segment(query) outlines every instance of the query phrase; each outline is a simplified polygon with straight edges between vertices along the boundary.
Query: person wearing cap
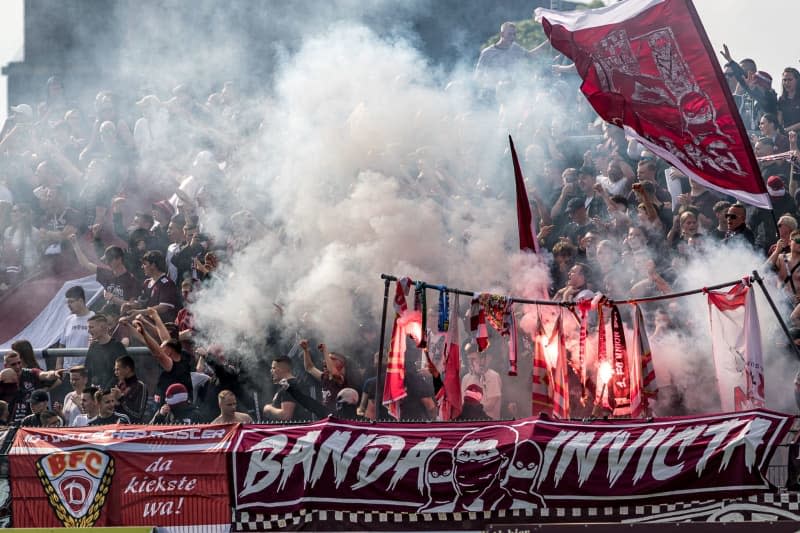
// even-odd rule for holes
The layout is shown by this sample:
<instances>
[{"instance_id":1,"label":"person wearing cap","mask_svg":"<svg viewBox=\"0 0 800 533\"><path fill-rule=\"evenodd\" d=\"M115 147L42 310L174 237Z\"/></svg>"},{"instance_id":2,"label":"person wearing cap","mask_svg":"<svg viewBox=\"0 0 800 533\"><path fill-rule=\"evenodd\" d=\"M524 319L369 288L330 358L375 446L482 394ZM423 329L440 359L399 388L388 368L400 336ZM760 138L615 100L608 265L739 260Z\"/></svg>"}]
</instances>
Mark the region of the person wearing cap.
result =
<instances>
[{"instance_id":1,"label":"person wearing cap","mask_svg":"<svg viewBox=\"0 0 800 533\"><path fill-rule=\"evenodd\" d=\"M33 123L34 119L33 110L31 106L27 104L23 103L16 106L11 106L10 110L13 114L14 121L18 124L28 124Z\"/></svg>"},{"instance_id":2,"label":"person wearing cap","mask_svg":"<svg viewBox=\"0 0 800 533\"><path fill-rule=\"evenodd\" d=\"M20 423L20 427L42 427L43 425L41 417L41 414L48 409L49 400L50 400L48 393L43 390L39 389L32 392L29 399L31 414L25 417Z\"/></svg>"},{"instance_id":3,"label":"person wearing cap","mask_svg":"<svg viewBox=\"0 0 800 533\"><path fill-rule=\"evenodd\" d=\"M187 388L182 384L178 383L174 383L167 388L165 394L164 403L149 423L154 424L193 424L200 423L200 416L198 411L189 401L190 397Z\"/></svg>"},{"instance_id":4,"label":"person wearing cap","mask_svg":"<svg viewBox=\"0 0 800 533\"><path fill-rule=\"evenodd\" d=\"M98 413L96 417L87 424L90 426L99 426L115 424L131 424L130 420L125 414L115 411L116 405L116 396L113 390L109 389L102 389L95 392L95 398L98 408Z\"/></svg>"},{"instance_id":5,"label":"person wearing cap","mask_svg":"<svg viewBox=\"0 0 800 533\"><path fill-rule=\"evenodd\" d=\"M483 401L483 391L479 384L473 383L468 386L464 392L463 399L462 410L460 415L455 419L466 421L489 420L490 418L485 411L481 402Z\"/></svg>"},{"instance_id":6,"label":"person wearing cap","mask_svg":"<svg viewBox=\"0 0 800 533\"><path fill-rule=\"evenodd\" d=\"M572 244L577 246L581 236L590 231L598 231L593 221L589 218L587 208L587 200L582 197L576 197L569 200L566 207L565 211L570 221L562 230L562 237L568 238Z\"/></svg>"},{"instance_id":7,"label":"person wearing cap","mask_svg":"<svg viewBox=\"0 0 800 533\"><path fill-rule=\"evenodd\" d=\"M141 291L140 285L133 274L128 271L125 265L125 254L120 246L107 246L100 260L105 265L99 265L90 261L81 247L76 233L69 237L76 257L80 265L85 269L96 274L97 280L104 288L103 296L107 303L111 303L118 307L137 298Z\"/></svg>"}]
</instances>

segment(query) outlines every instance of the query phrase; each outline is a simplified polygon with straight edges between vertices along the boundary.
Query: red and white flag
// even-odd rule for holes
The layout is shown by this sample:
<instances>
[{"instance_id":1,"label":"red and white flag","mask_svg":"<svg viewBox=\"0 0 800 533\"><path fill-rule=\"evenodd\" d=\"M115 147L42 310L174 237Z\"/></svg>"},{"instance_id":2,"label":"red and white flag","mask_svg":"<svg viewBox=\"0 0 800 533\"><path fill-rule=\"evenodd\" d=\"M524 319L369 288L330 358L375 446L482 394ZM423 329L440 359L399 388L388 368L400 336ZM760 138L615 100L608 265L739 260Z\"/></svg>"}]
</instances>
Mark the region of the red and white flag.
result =
<instances>
[{"instance_id":1,"label":"red and white flag","mask_svg":"<svg viewBox=\"0 0 800 533\"><path fill-rule=\"evenodd\" d=\"M443 386L438 392L439 414L439 419L445 421L455 419L461 414L463 403L460 380L461 360L459 330L459 302L458 293L454 293L453 300L450 310L450 317L445 338L443 365Z\"/></svg>"},{"instance_id":2,"label":"red and white flag","mask_svg":"<svg viewBox=\"0 0 800 533\"><path fill-rule=\"evenodd\" d=\"M649 401L657 396L658 390L650 346L641 309L638 305L634 305L634 327L630 366L631 370L631 416L636 419L648 415Z\"/></svg>"},{"instance_id":3,"label":"red and white flag","mask_svg":"<svg viewBox=\"0 0 800 533\"><path fill-rule=\"evenodd\" d=\"M400 403L407 395L405 384L405 366L406 338L410 335L418 343L422 337L422 325L421 310L408 308L407 297L413 282L410 278L405 277L397 281L394 305L396 315L393 325L386 370L386 374L382 402L387 408L390 415L397 419L401 418Z\"/></svg>"},{"instance_id":4,"label":"red and white flag","mask_svg":"<svg viewBox=\"0 0 800 533\"><path fill-rule=\"evenodd\" d=\"M715 291L708 291L709 317L711 329L712 347L722 409L726 411L738 411L765 407L762 345L758 315L752 286L741 281L727 292Z\"/></svg>"},{"instance_id":5,"label":"red and white flag","mask_svg":"<svg viewBox=\"0 0 800 533\"><path fill-rule=\"evenodd\" d=\"M553 406L550 373L548 362L546 357L544 344L547 340L547 338L542 321L537 308L537 322L533 340L532 391L532 415L535 416L543 412L549 415L553 413Z\"/></svg>"},{"instance_id":6,"label":"red and white flag","mask_svg":"<svg viewBox=\"0 0 800 533\"><path fill-rule=\"evenodd\" d=\"M511 135L509 135L509 143L515 177L516 197L519 239L520 250L530 252L539 253L539 246L537 235L536 223L533 219L530 205L521 168Z\"/></svg>"},{"instance_id":7,"label":"red and white flag","mask_svg":"<svg viewBox=\"0 0 800 533\"><path fill-rule=\"evenodd\" d=\"M771 203L743 124L705 31L690 0L626 0L604 8L583 11L561 12L538 8L534 15L541 21L552 46L574 61L577 71L583 80L581 90L601 117L608 122L624 128L626 133L696 181L754 206L770 209Z\"/></svg>"},{"instance_id":8,"label":"red and white flag","mask_svg":"<svg viewBox=\"0 0 800 533\"><path fill-rule=\"evenodd\" d=\"M549 345L557 344L557 356L554 364L551 368L551 378L553 398L553 416L562 419L569 419L570 413L568 379L568 369L562 311L559 311L559 315L554 325L550 338Z\"/></svg>"}]
</instances>

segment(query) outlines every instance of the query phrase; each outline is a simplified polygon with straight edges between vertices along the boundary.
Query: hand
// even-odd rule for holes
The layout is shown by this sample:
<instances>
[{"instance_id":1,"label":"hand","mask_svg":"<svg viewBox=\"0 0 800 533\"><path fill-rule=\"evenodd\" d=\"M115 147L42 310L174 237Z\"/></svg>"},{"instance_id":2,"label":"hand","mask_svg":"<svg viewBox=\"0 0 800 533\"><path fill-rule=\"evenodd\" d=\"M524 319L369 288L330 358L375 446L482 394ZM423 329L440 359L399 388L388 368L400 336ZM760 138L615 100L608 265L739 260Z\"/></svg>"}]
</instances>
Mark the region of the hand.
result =
<instances>
[{"instance_id":1,"label":"hand","mask_svg":"<svg viewBox=\"0 0 800 533\"><path fill-rule=\"evenodd\" d=\"M602 194L604 190L603 186L599 183L595 183L593 186L593 190L599 194Z\"/></svg>"},{"instance_id":2,"label":"hand","mask_svg":"<svg viewBox=\"0 0 800 533\"><path fill-rule=\"evenodd\" d=\"M68 236L68 239L73 246L77 246L78 238L77 239L77 234L73 233Z\"/></svg>"},{"instance_id":3,"label":"hand","mask_svg":"<svg viewBox=\"0 0 800 533\"><path fill-rule=\"evenodd\" d=\"M682 205L687 206L691 204L691 197L689 193L681 193L678 197L678 202Z\"/></svg>"},{"instance_id":4,"label":"hand","mask_svg":"<svg viewBox=\"0 0 800 533\"><path fill-rule=\"evenodd\" d=\"M326 344L322 343L319 343L318 346L318 350L323 353L327 353L327 348Z\"/></svg>"},{"instance_id":5,"label":"hand","mask_svg":"<svg viewBox=\"0 0 800 533\"><path fill-rule=\"evenodd\" d=\"M144 336L145 332L145 330L143 324L138 320L133 320L132 324L135 329L140 335Z\"/></svg>"},{"instance_id":6,"label":"hand","mask_svg":"<svg viewBox=\"0 0 800 533\"><path fill-rule=\"evenodd\" d=\"M126 202L126 198L121 196L116 197L112 199L111 209L112 213L119 213L123 204Z\"/></svg>"},{"instance_id":7,"label":"hand","mask_svg":"<svg viewBox=\"0 0 800 533\"><path fill-rule=\"evenodd\" d=\"M545 225L547 226L542 226L537 236L539 239L543 239L548 237L551 234L555 227L554 225Z\"/></svg>"},{"instance_id":8,"label":"hand","mask_svg":"<svg viewBox=\"0 0 800 533\"><path fill-rule=\"evenodd\" d=\"M308 351L309 347L308 340L306 339L301 339L299 342L299 344L300 348L304 351Z\"/></svg>"},{"instance_id":9,"label":"hand","mask_svg":"<svg viewBox=\"0 0 800 533\"><path fill-rule=\"evenodd\" d=\"M286 378L282 379L281 379L278 384L282 390L286 391L289 387L289 383L288 379L284 379Z\"/></svg>"},{"instance_id":10,"label":"hand","mask_svg":"<svg viewBox=\"0 0 800 533\"><path fill-rule=\"evenodd\" d=\"M721 51L720 52L723 57L728 63L733 62L730 52L726 44L723 44L723 50Z\"/></svg>"},{"instance_id":11,"label":"hand","mask_svg":"<svg viewBox=\"0 0 800 533\"><path fill-rule=\"evenodd\" d=\"M111 392L115 399L117 400L123 396L123 395L120 389L116 387L111 387Z\"/></svg>"},{"instance_id":12,"label":"hand","mask_svg":"<svg viewBox=\"0 0 800 533\"><path fill-rule=\"evenodd\" d=\"M782 238L777 241L776 246L774 253L778 253L782 250L787 246L787 242L783 239Z\"/></svg>"},{"instance_id":13,"label":"hand","mask_svg":"<svg viewBox=\"0 0 800 533\"><path fill-rule=\"evenodd\" d=\"M163 404L159 410L159 414L163 415L161 416L166 416L170 413L171 409L169 405L170 404Z\"/></svg>"},{"instance_id":14,"label":"hand","mask_svg":"<svg viewBox=\"0 0 800 533\"><path fill-rule=\"evenodd\" d=\"M102 224L95 224L91 226L90 225L89 231L91 234L92 238L96 238L99 234L102 228Z\"/></svg>"},{"instance_id":15,"label":"hand","mask_svg":"<svg viewBox=\"0 0 800 533\"><path fill-rule=\"evenodd\" d=\"M789 132L788 133L788 137L790 148L790 150L795 151L797 150L797 132L795 131L791 131Z\"/></svg>"},{"instance_id":16,"label":"hand","mask_svg":"<svg viewBox=\"0 0 800 533\"><path fill-rule=\"evenodd\" d=\"M149 307L144 310L144 314L148 317L152 319L154 319L158 317L158 312L156 308L154 307Z\"/></svg>"}]
</instances>

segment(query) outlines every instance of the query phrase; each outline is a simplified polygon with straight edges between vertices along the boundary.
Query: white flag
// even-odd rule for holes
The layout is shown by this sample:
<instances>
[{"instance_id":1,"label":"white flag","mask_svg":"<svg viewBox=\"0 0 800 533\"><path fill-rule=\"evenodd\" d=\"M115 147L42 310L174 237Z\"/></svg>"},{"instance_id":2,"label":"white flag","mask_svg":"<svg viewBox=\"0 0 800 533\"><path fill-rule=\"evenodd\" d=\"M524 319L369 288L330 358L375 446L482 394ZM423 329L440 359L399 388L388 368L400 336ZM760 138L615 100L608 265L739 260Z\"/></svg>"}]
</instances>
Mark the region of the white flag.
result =
<instances>
[{"instance_id":1,"label":"white flag","mask_svg":"<svg viewBox=\"0 0 800 533\"><path fill-rule=\"evenodd\" d=\"M759 323L754 294L751 286L741 282L733 287L727 292L711 291L707 293L709 306L712 346L722 408L725 411L737 411L765 407L762 347Z\"/></svg>"}]
</instances>

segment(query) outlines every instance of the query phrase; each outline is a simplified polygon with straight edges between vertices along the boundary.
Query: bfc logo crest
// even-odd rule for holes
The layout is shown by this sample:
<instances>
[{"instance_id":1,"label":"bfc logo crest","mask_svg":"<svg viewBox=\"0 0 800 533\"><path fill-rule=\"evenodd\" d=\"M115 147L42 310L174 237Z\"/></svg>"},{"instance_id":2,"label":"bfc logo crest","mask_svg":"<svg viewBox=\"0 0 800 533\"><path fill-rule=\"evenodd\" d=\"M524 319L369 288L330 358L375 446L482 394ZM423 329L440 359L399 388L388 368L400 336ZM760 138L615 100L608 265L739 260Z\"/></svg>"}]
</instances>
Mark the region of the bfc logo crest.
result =
<instances>
[{"instance_id":1,"label":"bfc logo crest","mask_svg":"<svg viewBox=\"0 0 800 533\"><path fill-rule=\"evenodd\" d=\"M81 449L65 452L58 452L43 457L37 461L37 473L47 495L49 503L58 518L65 527L92 527L96 522L106 501L114 472L114 460L109 454L93 449Z\"/></svg>"}]
</instances>

